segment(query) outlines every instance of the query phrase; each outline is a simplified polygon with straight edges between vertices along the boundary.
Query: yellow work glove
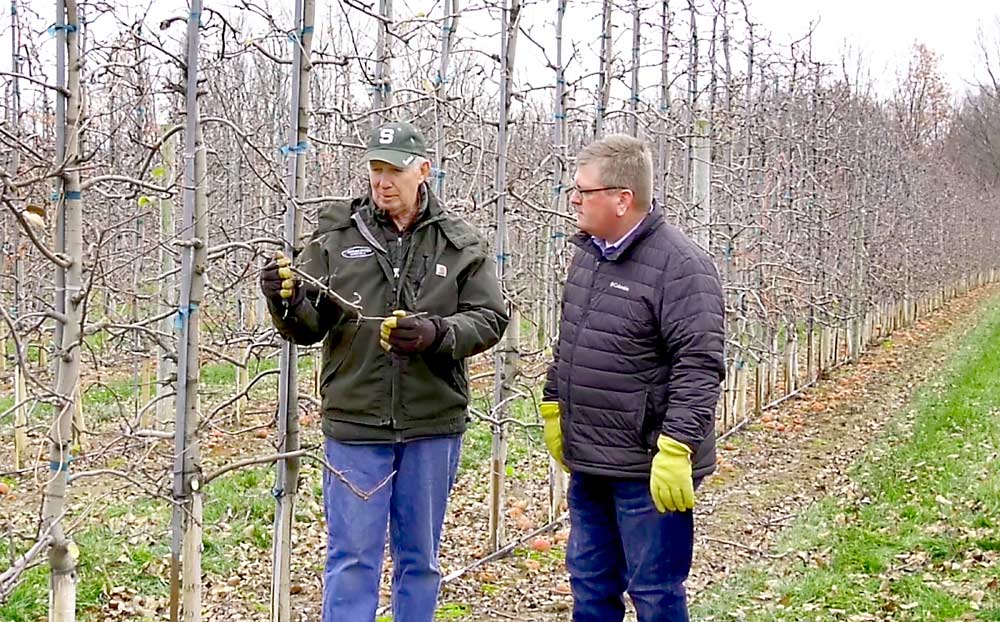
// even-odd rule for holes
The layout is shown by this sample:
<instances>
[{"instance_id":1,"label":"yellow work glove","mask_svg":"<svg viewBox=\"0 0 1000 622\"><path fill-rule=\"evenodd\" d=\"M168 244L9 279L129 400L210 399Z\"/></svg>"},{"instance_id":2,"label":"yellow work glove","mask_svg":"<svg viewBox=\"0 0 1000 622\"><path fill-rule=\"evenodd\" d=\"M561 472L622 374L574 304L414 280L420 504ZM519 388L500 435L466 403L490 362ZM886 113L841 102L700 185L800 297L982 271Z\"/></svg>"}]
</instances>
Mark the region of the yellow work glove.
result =
<instances>
[{"instance_id":1,"label":"yellow work glove","mask_svg":"<svg viewBox=\"0 0 1000 622\"><path fill-rule=\"evenodd\" d=\"M269 298L285 302L288 307L294 306L300 302L304 295L304 291L301 287L297 287L297 280L291 268L292 260L280 252L276 252L273 261L269 262L262 270L260 279L262 292Z\"/></svg>"},{"instance_id":2,"label":"yellow work glove","mask_svg":"<svg viewBox=\"0 0 1000 622\"><path fill-rule=\"evenodd\" d=\"M384 319L380 325L380 346L387 352L391 352L391 345L389 342L391 331L397 327L397 323L400 318L406 317L407 312L403 310L395 310L392 315Z\"/></svg>"},{"instance_id":3,"label":"yellow work glove","mask_svg":"<svg viewBox=\"0 0 1000 622\"><path fill-rule=\"evenodd\" d=\"M539 405L539 410L543 420L543 437L548 450L552 457L561 467L565 472L569 471L564 462L563 457L563 446L561 426L561 417L560 408L558 402L544 401Z\"/></svg>"},{"instance_id":4,"label":"yellow work glove","mask_svg":"<svg viewBox=\"0 0 1000 622\"><path fill-rule=\"evenodd\" d=\"M279 256L275 259L278 266L278 275L282 280L280 296L285 299L290 299L295 295L296 283L295 276L291 269L291 259L279 253Z\"/></svg>"},{"instance_id":5,"label":"yellow work glove","mask_svg":"<svg viewBox=\"0 0 1000 622\"><path fill-rule=\"evenodd\" d=\"M693 509L695 502L690 455L691 451L689 447L662 433L657 440L658 452L653 458L650 479L650 490L653 501L658 511L662 513L668 510L678 512L687 511Z\"/></svg>"}]
</instances>

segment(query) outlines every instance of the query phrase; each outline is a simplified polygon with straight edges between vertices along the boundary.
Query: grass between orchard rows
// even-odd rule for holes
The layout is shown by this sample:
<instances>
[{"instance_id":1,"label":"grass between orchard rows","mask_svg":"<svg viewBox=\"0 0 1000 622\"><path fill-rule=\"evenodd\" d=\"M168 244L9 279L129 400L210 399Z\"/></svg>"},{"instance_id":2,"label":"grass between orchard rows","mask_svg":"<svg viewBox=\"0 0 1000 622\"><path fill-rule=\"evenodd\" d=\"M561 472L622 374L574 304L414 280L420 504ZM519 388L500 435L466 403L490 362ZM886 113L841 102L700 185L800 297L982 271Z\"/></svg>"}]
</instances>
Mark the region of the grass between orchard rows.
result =
<instances>
[{"instance_id":1,"label":"grass between orchard rows","mask_svg":"<svg viewBox=\"0 0 1000 622\"><path fill-rule=\"evenodd\" d=\"M962 339L960 349L941 371L938 381L922 388L907 411L895 414L885 437L875 440L852 470L850 487L824 499L798 519L779 541L772 558L751 564L701 595L692 609L692 620L789 622L963 620L1000 621L1000 418L1000 305L994 303L980 324Z\"/></svg>"},{"instance_id":2,"label":"grass between orchard rows","mask_svg":"<svg viewBox=\"0 0 1000 622\"><path fill-rule=\"evenodd\" d=\"M141 595L148 604L164 600L169 594L168 576L170 511L167 503L126 489L121 496L103 499L101 508L92 509L72 535L82 552L78 563L77 608L80 620L105 619L102 613L110 606L128 606L132 595ZM205 520L203 570L209 580L231 577L248 557L268 557L275 504L271 491L274 479L273 466L243 468L213 481L205 491ZM136 387L131 379L89 383L83 397L85 417L95 430L116 419L131 420L135 407ZM20 585L0 607L0 621L31 622L44 619L47 611L48 569L44 563L26 572ZM296 510L296 522L322 520L320 473L307 462L303 464L304 480ZM473 421L464 439L460 472L488 462L492 438L488 425ZM235 368L228 364L206 364L201 369L201 388L209 404L230 396L235 382ZM527 477L516 467L532 451L541 451L540 433L519 428L510 430L508 477ZM272 399L276 393L275 375L260 382L251 392L251 401ZM512 414L522 420L532 421L535 407L530 399L512 402ZM250 377L275 366L274 360L260 360L251 364ZM52 409L41 406L30 415L33 425L47 420ZM134 612L119 612L135 619L153 619L155 611L139 607ZM300 378L311 374L313 357L302 357L299 362ZM10 540L0 537L0 560L11 560ZM102 466L128 470L125 458L117 458ZM22 538L13 554L22 554L31 543ZM22 485L14 478L0 478L16 491ZM461 612L445 607L441 614L446 619ZM24 536L33 524L14 526ZM0 407L12 399L0 396ZM489 410L483 402L475 404L481 410ZM9 428L11 416L1 424ZM321 555L317 553L315 563L322 563ZM261 604L261 613L266 615L266 604ZM221 462L244 457L235 455ZM72 503L75 487L69 491ZM270 453L263 448L254 453ZM6 533L6 520L0 527Z\"/></svg>"},{"instance_id":3,"label":"grass between orchard rows","mask_svg":"<svg viewBox=\"0 0 1000 622\"><path fill-rule=\"evenodd\" d=\"M907 412L898 414L886 437L876 441L855 468L853 485L839 496L826 498L795 523L774 549L778 557L747 567L699 597L691 612L694 620L860 621L873 620L1000 620L1000 460L1000 306L995 305L943 369L940 381L924 388ZM169 509L163 500L122 499L94 513L74 535L81 548L77 605L81 620L98 619L110 602L130 593L165 599L169 540ZM207 577L229 577L243 557L232 552L256 548L265 558L270 545L274 503L270 493L274 469L265 466L240 470L214 481L206 492L206 525L203 567ZM0 619L16 622L44 619L47 603L47 570L43 565L28 572L23 583L0 609ZM131 406L131 388L127 382L94 387L85 394L85 410L106 421ZM474 423L465 438L462 469L473 468L489 458L490 427ZM296 514L299 521L320 520L321 512L318 472L309 474ZM233 384L232 365L207 365L202 376L207 392L224 397ZM529 451L538 451L537 431L513 430L508 475L521 475L514 466ZM274 390L272 377L256 388L253 396L266 399ZM531 421L532 403L515 404L518 418ZM459 604L438 613L440 619L465 615ZM0 559L10 558L6 539L0 542Z\"/></svg>"},{"instance_id":4,"label":"grass between orchard rows","mask_svg":"<svg viewBox=\"0 0 1000 622\"><path fill-rule=\"evenodd\" d=\"M169 587L164 579L169 573L161 571L169 556L169 537L170 511L165 501L130 496L108 500L107 505L83 521L83 527L74 531L72 536L82 552L78 565L77 606L81 620L86 620L106 606L114 594L134 593L153 598L167 596ZM239 560L228 552L242 545L266 549L270 547L270 525L273 519L274 502L270 494L274 471L266 467L244 469L222 478L212 485L205 504L206 532L204 543L203 569L207 575L224 575L233 570ZM85 416L90 426L97 429L118 418L131 419L135 408L136 387L131 379L89 383L83 396ZM47 610L48 568L43 564L26 572L22 582L0 607L0 621L26 622L44 619ZM235 384L235 368L228 364L207 364L200 369L204 393L225 397ZM46 405L35 409L31 416L33 425L44 422L52 409ZM274 361L260 360L251 363L250 376L274 367ZM0 559L10 559L10 541L4 538L0 543ZM311 357L302 357L299 368L301 374L311 370ZM128 469L124 459L112 459L105 467ZM254 394L262 395L269 390L265 381ZM14 554L21 554L30 543L23 541ZM136 531L148 531L149 537L137 539ZM7 477L6 482L16 489L19 482ZM4 399L0 397L0 411L4 410Z\"/></svg>"}]
</instances>

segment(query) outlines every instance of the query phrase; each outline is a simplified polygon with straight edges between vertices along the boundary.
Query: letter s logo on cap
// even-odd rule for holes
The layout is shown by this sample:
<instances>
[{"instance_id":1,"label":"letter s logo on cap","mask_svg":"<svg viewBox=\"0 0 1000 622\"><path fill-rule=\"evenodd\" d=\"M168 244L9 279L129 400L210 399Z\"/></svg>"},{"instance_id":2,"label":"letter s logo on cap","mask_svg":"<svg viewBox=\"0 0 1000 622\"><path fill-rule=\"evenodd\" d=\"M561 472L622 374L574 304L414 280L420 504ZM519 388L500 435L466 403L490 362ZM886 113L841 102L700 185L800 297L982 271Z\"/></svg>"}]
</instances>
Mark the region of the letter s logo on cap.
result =
<instances>
[{"instance_id":1,"label":"letter s logo on cap","mask_svg":"<svg viewBox=\"0 0 1000 622\"><path fill-rule=\"evenodd\" d=\"M381 128L379 136L379 144L390 144L394 141L395 128Z\"/></svg>"}]
</instances>

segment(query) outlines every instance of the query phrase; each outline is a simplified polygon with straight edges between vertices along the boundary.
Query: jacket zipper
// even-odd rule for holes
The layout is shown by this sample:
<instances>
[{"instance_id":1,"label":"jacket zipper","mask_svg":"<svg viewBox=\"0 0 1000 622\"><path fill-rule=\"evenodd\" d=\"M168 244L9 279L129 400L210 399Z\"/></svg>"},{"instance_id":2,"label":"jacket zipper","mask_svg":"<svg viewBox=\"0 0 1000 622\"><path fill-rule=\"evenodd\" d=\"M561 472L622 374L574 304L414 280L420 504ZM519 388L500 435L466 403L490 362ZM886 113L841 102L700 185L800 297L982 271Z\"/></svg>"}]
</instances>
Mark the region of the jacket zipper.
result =
<instances>
[{"instance_id":1,"label":"jacket zipper","mask_svg":"<svg viewBox=\"0 0 1000 622\"><path fill-rule=\"evenodd\" d=\"M351 217L362 237L378 251L376 257L386 276L395 286L399 272L399 267L391 265L388 255L388 250L375 238L359 213L355 212ZM395 412L398 389L397 385L399 372L397 357L390 354L393 370L390 380L390 408L388 420L379 421L383 425L389 424L395 429Z\"/></svg>"},{"instance_id":2,"label":"jacket zipper","mask_svg":"<svg viewBox=\"0 0 1000 622\"><path fill-rule=\"evenodd\" d=\"M596 267L591 276L591 281L586 290L592 293L586 297L586 302L581 314L580 321L575 328L573 334L573 344L569 354L569 371L571 371L574 363L578 336L588 318L593 294L594 283L597 281L597 277L600 272L603 261L599 258L595 258L596 263ZM565 417L568 424L572 412L571 401L572 384L567 382L566 411Z\"/></svg>"},{"instance_id":3,"label":"jacket zipper","mask_svg":"<svg viewBox=\"0 0 1000 622\"><path fill-rule=\"evenodd\" d=\"M396 354L390 354L390 358L392 362L393 370L391 385L391 404L389 422L393 430L395 443L400 441L400 432L397 430L395 413L396 415L399 404L399 394L401 379L400 357ZM402 259L403 232L399 232L397 236L396 243L397 248L396 257L397 264L393 266L393 276L394 278L393 287L395 295L395 308L399 309L401 296L400 278Z\"/></svg>"},{"instance_id":4,"label":"jacket zipper","mask_svg":"<svg viewBox=\"0 0 1000 622\"><path fill-rule=\"evenodd\" d=\"M390 384L390 407L389 420L382 423L388 423L394 429L394 442L400 442L402 437L401 432L396 429L396 420L395 416L399 402L399 392L401 381L401 372L398 355L390 355L393 368L393 372ZM397 265L390 265L392 282L395 292L395 308L401 306L402 289L399 285L402 275L402 269L405 259L402 255L403 234L397 236ZM362 218L356 212L351 216L363 238L380 252L379 257L388 264L388 250L380 244L371 232ZM436 221L438 219L433 219L423 222L408 235L413 234ZM385 269L388 278L390 273Z\"/></svg>"},{"instance_id":5,"label":"jacket zipper","mask_svg":"<svg viewBox=\"0 0 1000 622\"><path fill-rule=\"evenodd\" d=\"M407 232L400 232L396 238L397 248L396 256L398 264L393 267L395 298L395 307L400 309L403 304L402 298L403 290L402 284L409 273L410 263L409 259L414 247L414 237L418 232L431 224L435 220L427 220ZM396 429L395 415L400 405L401 369L399 355L393 355L392 359L394 371L392 382L392 405L390 415L390 423L394 430L394 436L395 442L402 442L402 432ZM404 257L403 246L404 235L408 238L409 243Z\"/></svg>"}]
</instances>

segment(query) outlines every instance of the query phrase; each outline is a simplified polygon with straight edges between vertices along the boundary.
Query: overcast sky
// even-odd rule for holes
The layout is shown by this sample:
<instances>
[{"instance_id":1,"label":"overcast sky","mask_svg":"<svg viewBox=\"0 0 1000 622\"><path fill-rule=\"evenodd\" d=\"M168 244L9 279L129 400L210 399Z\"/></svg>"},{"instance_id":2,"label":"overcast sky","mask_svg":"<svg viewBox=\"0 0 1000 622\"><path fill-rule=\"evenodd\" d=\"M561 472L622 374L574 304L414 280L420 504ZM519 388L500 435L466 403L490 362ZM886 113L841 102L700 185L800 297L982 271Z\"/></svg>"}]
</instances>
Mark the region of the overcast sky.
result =
<instances>
[{"instance_id":1,"label":"overcast sky","mask_svg":"<svg viewBox=\"0 0 1000 622\"><path fill-rule=\"evenodd\" d=\"M977 72L983 77L978 43L978 31L983 28L994 37L994 47L1000 33L1000 0L747 0L752 19L771 35L772 47L787 54L787 44L804 36L814 26L814 59L838 65L843 51L849 50L849 58L862 58L879 92L885 95L891 93L897 76L905 73L915 41L923 43L940 57L942 73L956 95L964 91ZM597 47L600 24L600 0L569 0L566 24L567 41L574 39L593 49ZM556 0L543 0L535 4L529 3L522 23L537 36L551 32ZM661 0L638 0L646 9L643 21L653 26L643 35L647 42L643 65L657 61ZM629 59L631 44L631 19L624 8L631 6L629 0L615 0L620 9L615 19L616 50L620 58ZM678 19L677 34L686 40L687 0L671 0L670 5ZM700 11L699 26L703 40L710 36L711 8L707 0L699 0ZM524 75L541 70L539 63L529 60L533 51L530 44L522 44L518 52L522 57ZM465 21L465 27L484 33L496 24L482 27L481 14ZM397 6L413 7L433 4L433 0L397 0ZM642 82L654 91L659 73L652 68ZM578 67L580 74L596 71L596 56ZM730 10L742 13L738 0L729 0ZM744 24L741 15L730 22L738 29ZM547 76L531 82L552 81ZM702 54L707 54L707 46L703 45Z\"/></svg>"},{"instance_id":2,"label":"overcast sky","mask_svg":"<svg viewBox=\"0 0 1000 622\"><path fill-rule=\"evenodd\" d=\"M814 44L817 53L833 61L846 45L864 51L870 60L873 75L889 77L905 70L913 43L919 40L940 55L943 72L955 93L964 90L964 81L972 79L979 63L977 44L977 29L981 26L994 33L1000 31L1000 0L750 0L751 13L774 34L774 41L785 43L807 31L810 21L818 22Z\"/></svg>"},{"instance_id":3,"label":"overcast sky","mask_svg":"<svg viewBox=\"0 0 1000 622\"><path fill-rule=\"evenodd\" d=\"M905 72L914 41L921 41L940 55L943 73L957 95L981 68L976 32L983 27L996 39L1000 30L1000 0L748 0L752 19L771 33L772 46L787 57L787 44L807 33L811 21L815 26L814 59L836 64L845 47L865 59L879 91L888 95L897 75ZM566 28L567 49L574 40L583 50L597 48L600 25L600 0L569 0ZM463 14L459 26L460 36L482 42L474 47L491 52L498 50L498 14L481 10ZM138 8L152 5L150 25L168 15L184 15L186 0L106 0L115 9L116 16L127 21L146 11ZM551 48L556 0L524 0L527 4L522 25L542 44ZM537 49L525 40L518 49L517 81L538 86L551 85L554 78ZM643 78L644 98L655 98L658 71L653 66L657 61L658 28L642 33L647 41L642 63L649 67ZM404 20L425 12L432 19L439 16L441 0L394 0L396 18ZM627 62L631 45L631 18L621 9L614 19L617 57ZM9 20L5 10L0 31L0 67L9 68ZM593 75L597 68L596 56L582 54L567 76ZM289 26L291 0L256 0L255 4L280 8L279 27ZM639 0L646 7L645 23L658 25L661 0ZM55 0L31 0L26 3L48 20L54 13ZM341 14L339 0L317 0L319 24L329 9ZM698 21L704 37L708 35L710 10L707 0L701 0L703 17ZM355 12L351 19L356 28L369 29L373 20ZM686 0L670 0L679 20L686 21ZM234 0L205 0L206 5L219 9L239 3ZM94 26L96 36L115 23L107 16ZM53 37L42 34L44 56L54 47ZM179 45L185 29L177 25L171 31ZM460 0L463 7L482 6L484 0ZM739 10L738 0L730 0L730 8ZM630 6L629 0L617 0L617 6Z\"/></svg>"}]
</instances>

